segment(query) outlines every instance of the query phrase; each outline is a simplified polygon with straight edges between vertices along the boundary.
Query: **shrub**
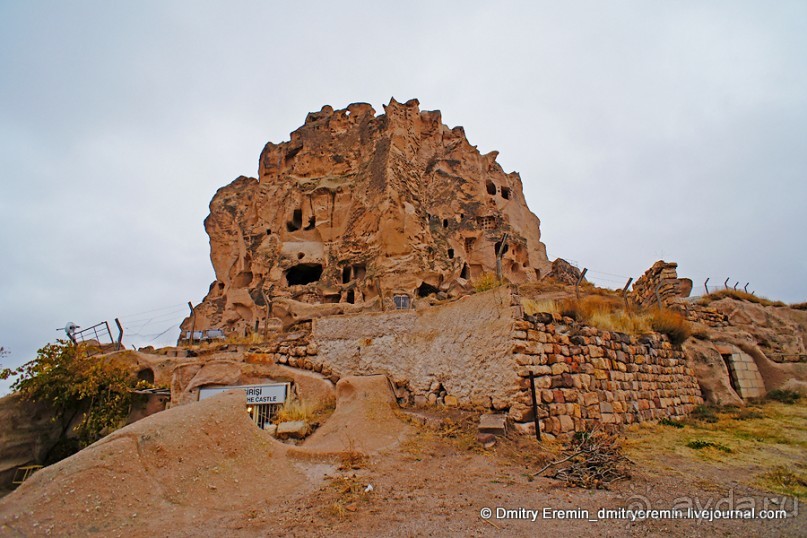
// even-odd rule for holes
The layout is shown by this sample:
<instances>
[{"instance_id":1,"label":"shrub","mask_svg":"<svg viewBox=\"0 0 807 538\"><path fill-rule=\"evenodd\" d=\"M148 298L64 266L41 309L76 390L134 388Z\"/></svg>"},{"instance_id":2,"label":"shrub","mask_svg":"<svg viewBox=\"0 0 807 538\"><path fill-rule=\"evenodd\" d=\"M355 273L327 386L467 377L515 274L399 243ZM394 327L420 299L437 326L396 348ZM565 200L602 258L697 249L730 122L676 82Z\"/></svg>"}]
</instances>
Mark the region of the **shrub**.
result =
<instances>
[{"instance_id":1,"label":"shrub","mask_svg":"<svg viewBox=\"0 0 807 538\"><path fill-rule=\"evenodd\" d=\"M781 389L777 389L770 391L767 395L767 399L776 401L787 404L793 404L797 402L801 397L801 396L798 392L789 390Z\"/></svg>"},{"instance_id":2,"label":"shrub","mask_svg":"<svg viewBox=\"0 0 807 538\"><path fill-rule=\"evenodd\" d=\"M131 389L137 385L136 376L122 365L103 357L88 357L83 344L76 345L60 340L57 344L49 344L38 350L36 358L13 371L7 369L0 372L0 378L17 377L11 387L25 399L48 404L54 412L57 420L67 419L68 424L74 416L82 416L76 431L81 447L86 446L120 426L128 414L131 401Z\"/></svg>"},{"instance_id":3,"label":"shrub","mask_svg":"<svg viewBox=\"0 0 807 538\"><path fill-rule=\"evenodd\" d=\"M691 336L691 329L689 324L683 316L676 312L668 310L654 310L649 319L650 326L655 331L667 335L673 345L681 345L685 340Z\"/></svg>"}]
</instances>

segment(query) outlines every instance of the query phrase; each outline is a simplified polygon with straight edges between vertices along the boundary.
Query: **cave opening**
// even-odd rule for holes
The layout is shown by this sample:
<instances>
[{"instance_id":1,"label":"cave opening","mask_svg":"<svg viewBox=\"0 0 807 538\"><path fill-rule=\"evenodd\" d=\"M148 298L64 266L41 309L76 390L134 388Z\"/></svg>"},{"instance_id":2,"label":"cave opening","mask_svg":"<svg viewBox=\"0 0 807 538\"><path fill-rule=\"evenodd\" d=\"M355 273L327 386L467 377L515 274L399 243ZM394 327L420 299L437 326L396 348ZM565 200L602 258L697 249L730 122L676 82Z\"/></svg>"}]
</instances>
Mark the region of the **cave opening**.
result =
<instances>
[{"instance_id":1,"label":"cave opening","mask_svg":"<svg viewBox=\"0 0 807 538\"><path fill-rule=\"evenodd\" d=\"M453 259L454 257L454 250L453 248L449 248L448 251L448 257L449 259Z\"/></svg>"},{"instance_id":2,"label":"cave opening","mask_svg":"<svg viewBox=\"0 0 807 538\"><path fill-rule=\"evenodd\" d=\"M154 384L155 375L153 370L150 368L145 368L140 370L137 374L137 379L140 381L144 381L151 384Z\"/></svg>"},{"instance_id":3,"label":"cave opening","mask_svg":"<svg viewBox=\"0 0 807 538\"><path fill-rule=\"evenodd\" d=\"M464 263L461 272L460 277L466 280L470 278L470 269L467 263Z\"/></svg>"},{"instance_id":4,"label":"cave opening","mask_svg":"<svg viewBox=\"0 0 807 538\"><path fill-rule=\"evenodd\" d=\"M288 231L291 232L299 230L302 226L302 209L295 209L292 216L292 220L287 222L286 225Z\"/></svg>"},{"instance_id":5,"label":"cave opening","mask_svg":"<svg viewBox=\"0 0 807 538\"><path fill-rule=\"evenodd\" d=\"M343 268L342 273L342 283L345 284L349 283L351 279L352 274L352 270L351 266L348 265Z\"/></svg>"},{"instance_id":6,"label":"cave opening","mask_svg":"<svg viewBox=\"0 0 807 538\"><path fill-rule=\"evenodd\" d=\"M502 198L506 199L510 199L511 190L507 187L502 187L501 192L501 194Z\"/></svg>"},{"instance_id":7,"label":"cave opening","mask_svg":"<svg viewBox=\"0 0 807 538\"><path fill-rule=\"evenodd\" d=\"M323 272L323 266L320 264L315 264L306 263L296 265L290 268L285 273L288 286L289 285L304 285L316 282L319 280Z\"/></svg>"},{"instance_id":8,"label":"cave opening","mask_svg":"<svg viewBox=\"0 0 807 538\"><path fill-rule=\"evenodd\" d=\"M355 302L355 291L351 289L346 294L346 302L352 304L356 303Z\"/></svg>"},{"instance_id":9,"label":"cave opening","mask_svg":"<svg viewBox=\"0 0 807 538\"><path fill-rule=\"evenodd\" d=\"M303 229L307 230L311 230L315 228L316 224L316 217L312 215L309 219L307 226Z\"/></svg>"},{"instance_id":10,"label":"cave opening","mask_svg":"<svg viewBox=\"0 0 807 538\"><path fill-rule=\"evenodd\" d=\"M417 288L417 295L422 298L422 297L426 297L430 295L439 293L439 289L425 282L424 282Z\"/></svg>"},{"instance_id":11,"label":"cave opening","mask_svg":"<svg viewBox=\"0 0 807 538\"><path fill-rule=\"evenodd\" d=\"M497 190L496 186L491 180L487 180L486 183L486 189L488 194L492 196L494 196L495 195Z\"/></svg>"}]
</instances>

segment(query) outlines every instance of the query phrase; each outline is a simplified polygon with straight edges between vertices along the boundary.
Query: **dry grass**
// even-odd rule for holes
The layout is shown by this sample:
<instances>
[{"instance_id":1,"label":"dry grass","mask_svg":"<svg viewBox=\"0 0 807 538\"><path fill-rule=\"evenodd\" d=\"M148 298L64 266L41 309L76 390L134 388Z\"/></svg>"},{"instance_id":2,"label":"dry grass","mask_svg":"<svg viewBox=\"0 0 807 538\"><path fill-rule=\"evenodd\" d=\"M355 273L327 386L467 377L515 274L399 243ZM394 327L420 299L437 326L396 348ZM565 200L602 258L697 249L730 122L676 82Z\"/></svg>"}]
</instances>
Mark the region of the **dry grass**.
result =
<instances>
[{"instance_id":1,"label":"dry grass","mask_svg":"<svg viewBox=\"0 0 807 538\"><path fill-rule=\"evenodd\" d=\"M335 400L331 399L323 402L313 403L295 399L288 399L278 411L275 417L275 422L304 421L314 424L320 423L332 413L335 408Z\"/></svg>"},{"instance_id":2,"label":"dry grass","mask_svg":"<svg viewBox=\"0 0 807 538\"><path fill-rule=\"evenodd\" d=\"M681 314L668 310L654 310L649 313L634 312L626 309L621 298L607 295L587 295L580 300L566 299L560 301L523 299L522 305L526 314L533 315L540 313L558 313L582 323L604 330L634 335L644 335L653 331L668 335L672 343L679 345L692 335L691 325Z\"/></svg>"},{"instance_id":3,"label":"dry grass","mask_svg":"<svg viewBox=\"0 0 807 538\"><path fill-rule=\"evenodd\" d=\"M559 313L558 303L553 300L542 300L522 299L522 306L526 314L533 315L540 313Z\"/></svg>"},{"instance_id":4,"label":"dry grass","mask_svg":"<svg viewBox=\"0 0 807 538\"><path fill-rule=\"evenodd\" d=\"M499 280L493 273L485 272L472 282L472 284L476 292L481 292L490 290L498 287L503 285L503 281Z\"/></svg>"},{"instance_id":5,"label":"dry grass","mask_svg":"<svg viewBox=\"0 0 807 538\"><path fill-rule=\"evenodd\" d=\"M614 312L598 312L592 315L589 321L594 326L604 330L635 335L645 334L649 333L651 329L647 317L642 315L633 314L623 311L618 311Z\"/></svg>"},{"instance_id":6,"label":"dry grass","mask_svg":"<svg viewBox=\"0 0 807 538\"><path fill-rule=\"evenodd\" d=\"M367 492L365 482L355 475L349 476L340 476L332 478L330 486L337 493L337 498L330 507L331 513L339 518L343 518L356 511L362 504L367 502L372 492Z\"/></svg>"},{"instance_id":7,"label":"dry grass","mask_svg":"<svg viewBox=\"0 0 807 538\"><path fill-rule=\"evenodd\" d=\"M682 344L692 333L690 325L681 314L666 309L664 310L654 310L649 317L649 323L652 330L667 335L673 344L678 345Z\"/></svg>"},{"instance_id":8,"label":"dry grass","mask_svg":"<svg viewBox=\"0 0 807 538\"><path fill-rule=\"evenodd\" d=\"M716 291L702 297L699 301L700 304L707 304L713 301L719 300L724 298L728 298L755 303L764 306L787 306L783 301L773 301L764 297L753 295L744 291L729 289L725 289Z\"/></svg>"},{"instance_id":9,"label":"dry grass","mask_svg":"<svg viewBox=\"0 0 807 538\"><path fill-rule=\"evenodd\" d=\"M757 479L756 483L762 487L783 494L803 499L807 498L807 471L803 464L792 467L779 466L763 474Z\"/></svg>"},{"instance_id":10,"label":"dry grass","mask_svg":"<svg viewBox=\"0 0 807 538\"><path fill-rule=\"evenodd\" d=\"M804 302L800 303L795 303L790 305L790 309L791 308L798 310L807 310L807 302Z\"/></svg>"},{"instance_id":11,"label":"dry grass","mask_svg":"<svg viewBox=\"0 0 807 538\"><path fill-rule=\"evenodd\" d=\"M704 408L710 411L697 414L705 420L691 417L684 422L685 428L673 428L659 424L646 423L630 426L625 448L627 456L647 469L662 468L675 472L681 472L681 465L669 466L671 461L706 461L720 470L736 474L741 481L783 493L782 488L774 487L778 468L789 469L796 474L796 479L804 479L804 455L807 450L807 405L803 403L789 405L776 402L767 402L740 410L736 408ZM787 485L789 477L779 476L782 487L795 488L788 493L804 497L806 491ZM690 444L704 447L700 450L689 448ZM723 446L732 451L726 452L716 447Z\"/></svg>"}]
</instances>

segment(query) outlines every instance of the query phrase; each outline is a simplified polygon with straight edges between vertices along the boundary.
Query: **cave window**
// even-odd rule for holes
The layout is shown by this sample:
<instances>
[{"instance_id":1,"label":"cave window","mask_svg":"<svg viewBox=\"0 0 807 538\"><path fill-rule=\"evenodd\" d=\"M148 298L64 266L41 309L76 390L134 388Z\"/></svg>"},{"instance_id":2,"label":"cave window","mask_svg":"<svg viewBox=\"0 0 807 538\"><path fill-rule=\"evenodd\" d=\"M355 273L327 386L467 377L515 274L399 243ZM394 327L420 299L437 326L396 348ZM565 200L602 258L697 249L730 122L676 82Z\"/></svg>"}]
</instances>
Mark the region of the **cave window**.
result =
<instances>
[{"instance_id":1,"label":"cave window","mask_svg":"<svg viewBox=\"0 0 807 538\"><path fill-rule=\"evenodd\" d=\"M470 269L467 263L466 262L463 266L460 276L462 278L468 280L470 277Z\"/></svg>"},{"instance_id":2,"label":"cave window","mask_svg":"<svg viewBox=\"0 0 807 538\"><path fill-rule=\"evenodd\" d=\"M484 230L492 230L496 228L496 216L482 216L477 218L477 225Z\"/></svg>"},{"instance_id":3,"label":"cave window","mask_svg":"<svg viewBox=\"0 0 807 538\"><path fill-rule=\"evenodd\" d=\"M422 297L426 297L433 294L437 294L439 291L437 288L425 282L424 282L417 288L417 295L422 298Z\"/></svg>"},{"instance_id":4,"label":"cave window","mask_svg":"<svg viewBox=\"0 0 807 538\"><path fill-rule=\"evenodd\" d=\"M140 381L144 381L153 385L155 376L153 370L149 368L145 368L140 370L137 374L137 379Z\"/></svg>"},{"instance_id":5,"label":"cave window","mask_svg":"<svg viewBox=\"0 0 807 538\"><path fill-rule=\"evenodd\" d=\"M357 264L353 266L353 270L354 278L358 280L363 279L366 275L366 266L363 264Z\"/></svg>"},{"instance_id":6,"label":"cave window","mask_svg":"<svg viewBox=\"0 0 807 538\"><path fill-rule=\"evenodd\" d=\"M304 285L316 282L320 279L323 271L323 266L320 264L299 264L290 268L286 272L287 285Z\"/></svg>"},{"instance_id":7,"label":"cave window","mask_svg":"<svg viewBox=\"0 0 807 538\"><path fill-rule=\"evenodd\" d=\"M270 235L272 234L272 230L269 228L267 228L266 231L266 235Z\"/></svg>"},{"instance_id":8,"label":"cave window","mask_svg":"<svg viewBox=\"0 0 807 538\"><path fill-rule=\"evenodd\" d=\"M342 283L345 284L349 283L351 279L352 274L352 270L351 266L348 265L343 268L342 273Z\"/></svg>"},{"instance_id":9,"label":"cave window","mask_svg":"<svg viewBox=\"0 0 807 538\"><path fill-rule=\"evenodd\" d=\"M353 289L349 290L348 291L346 295L346 302L352 304L356 303L355 302L355 293Z\"/></svg>"},{"instance_id":10,"label":"cave window","mask_svg":"<svg viewBox=\"0 0 807 538\"><path fill-rule=\"evenodd\" d=\"M410 296L403 294L399 295L394 295L393 299L396 309L402 310L410 308Z\"/></svg>"},{"instance_id":11,"label":"cave window","mask_svg":"<svg viewBox=\"0 0 807 538\"><path fill-rule=\"evenodd\" d=\"M305 255L303 252L299 252L297 255L298 260L304 259Z\"/></svg>"},{"instance_id":12,"label":"cave window","mask_svg":"<svg viewBox=\"0 0 807 538\"><path fill-rule=\"evenodd\" d=\"M444 228L448 228L449 223L448 219L443 219L442 223L443 227Z\"/></svg>"},{"instance_id":13,"label":"cave window","mask_svg":"<svg viewBox=\"0 0 807 538\"><path fill-rule=\"evenodd\" d=\"M540 281L541 277L541 273L540 269L535 269L536 276Z\"/></svg>"},{"instance_id":14,"label":"cave window","mask_svg":"<svg viewBox=\"0 0 807 538\"><path fill-rule=\"evenodd\" d=\"M502 243L501 241L497 241L495 244L494 249L494 255L498 256L498 253ZM507 253L509 249L509 245L505 244L503 249L502 254L503 255Z\"/></svg>"},{"instance_id":15,"label":"cave window","mask_svg":"<svg viewBox=\"0 0 807 538\"><path fill-rule=\"evenodd\" d=\"M286 225L288 231L292 232L300 229L302 225L302 209L295 209L292 216L292 220L287 222Z\"/></svg>"},{"instance_id":16,"label":"cave window","mask_svg":"<svg viewBox=\"0 0 807 538\"><path fill-rule=\"evenodd\" d=\"M316 220L315 216L311 216L309 219L307 226L306 225L305 230L311 230L315 228L316 224Z\"/></svg>"},{"instance_id":17,"label":"cave window","mask_svg":"<svg viewBox=\"0 0 807 538\"><path fill-rule=\"evenodd\" d=\"M323 303L339 303L341 298L339 294L329 294L323 296Z\"/></svg>"},{"instance_id":18,"label":"cave window","mask_svg":"<svg viewBox=\"0 0 807 538\"><path fill-rule=\"evenodd\" d=\"M501 194L502 198L506 199L510 199L511 192L509 187L502 187L501 192Z\"/></svg>"},{"instance_id":19,"label":"cave window","mask_svg":"<svg viewBox=\"0 0 807 538\"><path fill-rule=\"evenodd\" d=\"M486 189L488 194L492 196L494 196L495 195L497 190L496 186L491 180L487 180L486 183Z\"/></svg>"},{"instance_id":20,"label":"cave window","mask_svg":"<svg viewBox=\"0 0 807 538\"><path fill-rule=\"evenodd\" d=\"M449 248L448 251L448 257L449 259L453 259L454 257L454 250L453 248Z\"/></svg>"}]
</instances>

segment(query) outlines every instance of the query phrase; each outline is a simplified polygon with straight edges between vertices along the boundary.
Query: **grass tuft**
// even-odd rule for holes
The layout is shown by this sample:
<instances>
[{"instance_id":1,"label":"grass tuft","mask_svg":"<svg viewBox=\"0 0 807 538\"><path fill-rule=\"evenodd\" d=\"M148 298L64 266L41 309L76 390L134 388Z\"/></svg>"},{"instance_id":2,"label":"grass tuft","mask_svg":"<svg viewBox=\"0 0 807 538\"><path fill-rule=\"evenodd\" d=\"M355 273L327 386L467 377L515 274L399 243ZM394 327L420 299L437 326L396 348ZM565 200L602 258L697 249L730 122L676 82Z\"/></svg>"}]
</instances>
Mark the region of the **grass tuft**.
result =
<instances>
[{"instance_id":1,"label":"grass tuft","mask_svg":"<svg viewBox=\"0 0 807 538\"><path fill-rule=\"evenodd\" d=\"M801 397L801 396L798 392L784 389L776 389L769 392L766 397L768 400L772 400L791 405L797 402Z\"/></svg>"},{"instance_id":2,"label":"grass tuft","mask_svg":"<svg viewBox=\"0 0 807 538\"><path fill-rule=\"evenodd\" d=\"M660 420L659 421L660 426L661 425L673 427L678 429L682 429L685 425L682 422L671 419L665 417Z\"/></svg>"},{"instance_id":3,"label":"grass tuft","mask_svg":"<svg viewBox=\"0 0 807 538\"><path fill-rule=\"evenodd\" d=\"M731 448L723 444L718 442L708 441L700 439L689 441L686 446L689 448L698 450L706 448L714 448L723 452L728 453L732 452Z\"/></svg>"}]
</instances>

